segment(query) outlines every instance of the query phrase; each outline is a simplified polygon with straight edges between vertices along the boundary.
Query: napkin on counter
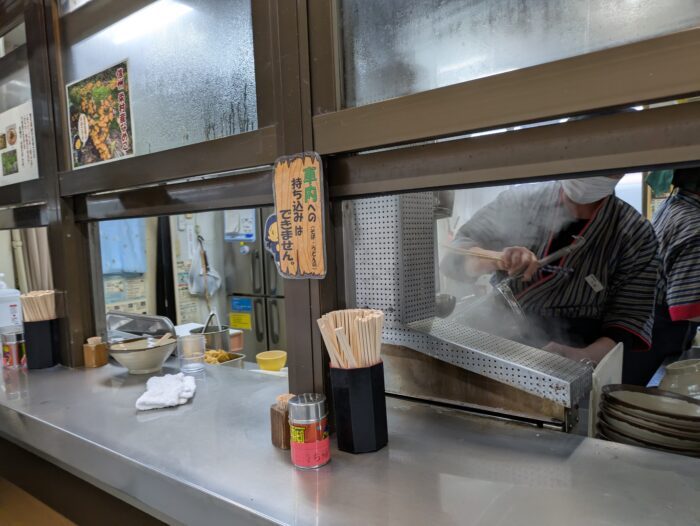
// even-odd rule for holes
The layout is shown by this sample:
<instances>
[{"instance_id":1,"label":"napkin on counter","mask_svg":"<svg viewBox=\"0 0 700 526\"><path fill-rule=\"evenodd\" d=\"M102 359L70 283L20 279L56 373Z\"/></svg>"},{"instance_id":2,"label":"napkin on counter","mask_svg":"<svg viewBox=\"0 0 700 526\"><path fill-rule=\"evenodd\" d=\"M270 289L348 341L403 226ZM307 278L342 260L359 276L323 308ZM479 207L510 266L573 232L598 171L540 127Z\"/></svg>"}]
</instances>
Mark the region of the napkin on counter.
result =
<instances>
[{"instance_id":1,"label":"napkin on counter","mask_svg":"<svg viewBox=\"0 0 700 526\"><path fill-rule=\"evenodd\" d=\"M194 378L190 376L185 376L182 372L174 375L170 374L160 377L153 377L148 380L146 385L147 389L145 393L136 401L136 409L142 411L167 407L171 407L184 404L195 395L196 386Z\"/></svg>"}]
</instances>

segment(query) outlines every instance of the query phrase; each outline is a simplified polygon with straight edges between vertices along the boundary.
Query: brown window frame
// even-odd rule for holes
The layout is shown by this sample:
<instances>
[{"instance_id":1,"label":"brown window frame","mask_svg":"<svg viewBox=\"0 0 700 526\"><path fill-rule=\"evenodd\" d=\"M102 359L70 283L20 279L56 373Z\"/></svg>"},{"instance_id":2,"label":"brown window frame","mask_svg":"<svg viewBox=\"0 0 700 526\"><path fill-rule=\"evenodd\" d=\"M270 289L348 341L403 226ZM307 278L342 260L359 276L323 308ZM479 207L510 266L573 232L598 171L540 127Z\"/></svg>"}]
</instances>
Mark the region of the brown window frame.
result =
<instances>
[{"instance_id":1,"label":"brown window frame","mask_svg":"<svg viewBox=\"0 0 700 526\"><path fill-rule=\"evenodd\" d=\"M13 17L26 16L34 112L41 112L51 127L38 137L42 178L2 189L0 209L0 225L48 222L57 286L71 297L63 327L63 363L73 366L82 364L81 343L95 327L90 305L96 298L83 278L91 268L88 239L97 220L260 206L272 203L271 165L278 156L312 149L323 154L328 189L326 250L329 271L325 280L294 280L287 283L286 298L295 308L287 310L291 392L324 391L329 367L314 320L323 313L345 304L341 211L344 200L384 193L482 185L576 173L600 173L700 161L700 110L692 104L629 113L595 114L600 111L700 94L700 72L693 62L700 49L699 28L355 108L342 109L342 54L337 0L252 0L259 130L77 170L70 170L62 62L67 48L155 0L95 0L60 18L55 0L10 3ZM594 114L591 118L477 138L438 139L484 130L580 114ZM13 26L5 15L0 29ZM0 3L0 15L10 12ZM403 148L369 151L399 145Z\"/></svg>"}]
</instances>

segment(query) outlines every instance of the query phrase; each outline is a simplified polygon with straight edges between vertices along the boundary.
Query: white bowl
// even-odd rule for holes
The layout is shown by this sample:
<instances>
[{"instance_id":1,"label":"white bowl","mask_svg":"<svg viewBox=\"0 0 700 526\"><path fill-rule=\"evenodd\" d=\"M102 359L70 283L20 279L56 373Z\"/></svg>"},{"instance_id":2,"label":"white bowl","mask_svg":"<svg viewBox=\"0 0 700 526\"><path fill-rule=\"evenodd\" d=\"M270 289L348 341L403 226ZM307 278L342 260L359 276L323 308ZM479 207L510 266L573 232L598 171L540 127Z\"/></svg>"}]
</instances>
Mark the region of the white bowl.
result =
<instances>
[{"instance_id":1,"label":"white bowl","mask_svg":"<svg viewBox=\"0 0 700 526\"><path fill-rule=\"evenodd\" d=\"M700 400L700 359L693 359L675 362L667 366L665 375L659 385L660 389L695 398Z\"/></svg>"},{"instance_id":2,"label":"white bowl","mask_svg":"<svg viewBox=\"0 0 700 526\"><path fill-rule=\"evenodd\" d=\"M615 417L601 413L601 418L612 430L622 434L633 439L659 447L700 452L700 440L680 438L665 433L654 431L639 425L629 423Z\"/></svg>"},{"instance_id":3,"label":"white bowl","mask_svg":"<svg viewBox=\"0 0 700 526\"><path fill-rule=\"evenodd\" d=\"M159 371L176 348L177 344L176 340L167 340L165 344L158 346L155 345L156 339L148 339L135 342L119 343L110 345L109 351L111 356L132 374L147 374Z\"/></svg>"},{"instance_id":4,"label":"white bowl","mask_svg":"<svg viewBox=\"0 0 700 526\"><path fill-rule=\"evenodd\" d=\"M668 392L660 389L623 385L608 385L603 388L603 398L605 402L618 406L670 418L674 418L680 421L696 423L700 424L700 401L686 396Z\"/></svg>"},{"instance_id":5,"label":"white bowl","mask_svg":"<svg viewBox=\"0 0 700 526\"><path fill-rule=\"evenodd\" d=\"M633 424L645 428L649 430L658 432L673 436L678 438L694 440L700 442L700 430L691 430L674 427L670 425L658 423L651 420L647 420L642 417L635 416L619 410L613 406L601 406L601 410L604 416L609 419L611 418L624 421L629 424Z\"/></svg>"}]
</instances>

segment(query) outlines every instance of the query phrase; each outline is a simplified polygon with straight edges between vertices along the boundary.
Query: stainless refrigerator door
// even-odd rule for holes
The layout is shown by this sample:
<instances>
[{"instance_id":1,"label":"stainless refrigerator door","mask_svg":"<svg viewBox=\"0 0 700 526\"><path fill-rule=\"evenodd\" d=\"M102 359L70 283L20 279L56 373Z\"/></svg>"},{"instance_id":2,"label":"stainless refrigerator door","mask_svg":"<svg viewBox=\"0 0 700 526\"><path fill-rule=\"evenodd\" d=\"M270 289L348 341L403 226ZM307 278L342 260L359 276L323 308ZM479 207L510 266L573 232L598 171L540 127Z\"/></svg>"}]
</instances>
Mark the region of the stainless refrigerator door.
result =
<instances>
[{"instance_id":1,"label":"stainless refrigerator door","mask_svg":"<svg viewBox=\"0 0 700 526\"><path fill-rule=\"evenodd\" d=\"M264 255L260 229L259 227L255 242L241 241L225 242L225 277L227 294L256 295L265 295L265 278L263 264Z\"/></svg>"},{"instance_id":2,"label":"stainless refrigerator door","mask_svg":"<svg viewBox=\"0 0 700 526\"><path fill-rule=\"evenodd\" d=\"M265 295L267 296L284 297L284 280L279 274L272 254L268 251L264 250L263 262L264 264L265 286ZM263 207L261 210L261 224L260 231L264 233L263 228L268 217L274 213L274 207Z\"/></svg>"},{"instance_id":3,"label":"stainless refrigerator door","mask_svg":"<svg viewBox=\"0 0 700 526\"><path fill-rule=\"evenodd\" d=\"M232 298L231 305L230 324L232 328L242 330L244 334L244 343L243 352L246 356L246 361L255 362L255 356L259 353L268 350L268 339L267 330L268 324L266 310L266 301L264 297L244 296L236 296Z\"/></svg>"},{"instance_id":4,"label":"stainless refrigerator door","mask_svg":"<svg viewBox=\"0 0 700 526\"><path fill-rule=\"evenodd\" d=\"M285 300L277 298L267 298L268 341L270 349L279 350L287 350L286 324L285 321Z\"/></svg>"}]
</instances>

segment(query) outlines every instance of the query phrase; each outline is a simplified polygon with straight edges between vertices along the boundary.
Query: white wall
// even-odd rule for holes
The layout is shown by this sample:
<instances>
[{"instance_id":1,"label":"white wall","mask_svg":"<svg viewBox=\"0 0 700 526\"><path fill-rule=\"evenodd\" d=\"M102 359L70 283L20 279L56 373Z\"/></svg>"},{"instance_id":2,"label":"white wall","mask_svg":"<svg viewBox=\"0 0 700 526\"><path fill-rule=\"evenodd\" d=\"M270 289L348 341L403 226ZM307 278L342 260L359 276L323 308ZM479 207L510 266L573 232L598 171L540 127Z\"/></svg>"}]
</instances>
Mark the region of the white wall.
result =
<instances>
[{"instance_id":1,"label":"white wall","mask_svg":"<svg viewBox=\"0 0 700 526\"><path fill-rule=\"evenodd\" d=\"M14 264L11 240L11 230L0 230L0 273L3 273L5 276L4 280L9 288L17 288L15 280Z\"/></svg>"}]
</instances>

